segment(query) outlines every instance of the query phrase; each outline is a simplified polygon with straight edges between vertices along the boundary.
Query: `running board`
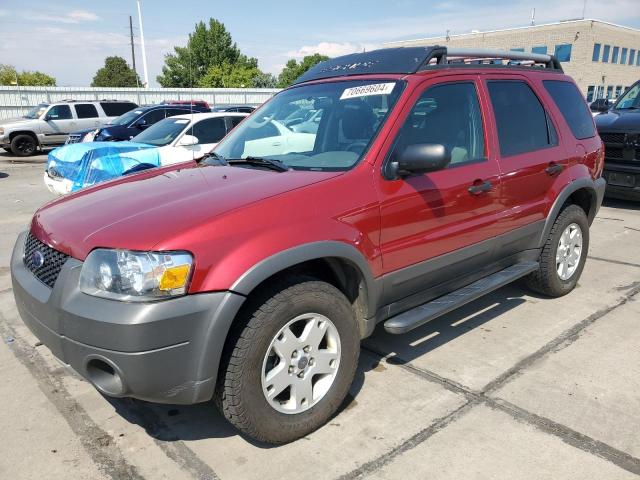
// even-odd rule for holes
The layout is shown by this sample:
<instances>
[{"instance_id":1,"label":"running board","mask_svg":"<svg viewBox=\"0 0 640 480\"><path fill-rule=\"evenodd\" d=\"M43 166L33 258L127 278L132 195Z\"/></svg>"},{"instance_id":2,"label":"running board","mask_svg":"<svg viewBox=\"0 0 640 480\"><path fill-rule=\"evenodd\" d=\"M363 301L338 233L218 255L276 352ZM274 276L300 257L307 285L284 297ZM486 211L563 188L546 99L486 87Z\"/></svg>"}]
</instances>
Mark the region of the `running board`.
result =
<instances>
[{"instance_id":1,"label":"running board","mask_svg":"<svg viewBox=\"0 0 640 480\"><path fill-rule=\"evenodd\" d=\"M392 334L402 334L420 326L456 309L537 270L539 266L538 262L523 262L511 266L474 282L464 287L388 319L384 324L385 331Z\"/></svg>"}]
</instances>

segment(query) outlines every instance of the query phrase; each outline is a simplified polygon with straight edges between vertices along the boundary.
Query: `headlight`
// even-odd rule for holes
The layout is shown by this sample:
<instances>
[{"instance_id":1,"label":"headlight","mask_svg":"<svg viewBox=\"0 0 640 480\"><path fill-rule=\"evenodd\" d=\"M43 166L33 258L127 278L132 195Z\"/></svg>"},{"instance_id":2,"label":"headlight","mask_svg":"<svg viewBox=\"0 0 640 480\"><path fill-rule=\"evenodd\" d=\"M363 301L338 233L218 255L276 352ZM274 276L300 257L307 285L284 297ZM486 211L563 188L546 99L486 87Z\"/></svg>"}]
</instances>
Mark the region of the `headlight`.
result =
<instances>
[{"instance_id":1,"label":"headlight","mask_svg":"<svg viewBox=\"0 0 640 480\"><path fill-rule=\"evenodd\" d=\"M82 292L95 296L126 301L146 301L185 295L191 274L193 259L189 252L143 252L122 250L96 249L89 254L82 267L80 278L80 288Z\"/></svg>"}]
</instances>

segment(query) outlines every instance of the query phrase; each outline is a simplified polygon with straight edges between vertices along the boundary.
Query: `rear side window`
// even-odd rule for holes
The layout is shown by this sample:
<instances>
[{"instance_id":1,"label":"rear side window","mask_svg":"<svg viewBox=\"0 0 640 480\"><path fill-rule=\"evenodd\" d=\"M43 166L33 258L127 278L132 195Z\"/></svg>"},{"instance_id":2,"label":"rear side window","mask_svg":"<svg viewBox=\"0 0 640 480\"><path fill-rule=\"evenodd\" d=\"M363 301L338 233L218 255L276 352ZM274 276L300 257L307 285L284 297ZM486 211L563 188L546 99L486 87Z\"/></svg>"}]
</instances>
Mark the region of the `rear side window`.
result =
<instances>
[{"instance_id":1,"label":"rear side window","mask_svg":"<svg viewBox=\"0 0 640 480\"><path fill-rule=\"evenodd\" d=\"M230 118L232 128L234 128L240 123L244 120L245 117L233 116L228 118Z\"/></svg>"},{"instance_id":2,"label":"rear side window","mask_svg":"<svg viewBox=\"0 0 640 480\"><path fill-rule=\"evenodd\" d=\"M98 117L98 113L96 107L92 104L76 104L75 107L77 116L79 119L90 118L94 118Z\"/></svg>"},{"instance_id":3,"label":"rear side window","mask_svg":"<svg viewBox=\"0 0 640 480\"><path fill-rule=\"evenodd\" d=\"M553 80L544 80L543 84L553 99L576 139L583 139L595 136L595 129L592 117L581 94L575 86L575 85L569 82Z\"/></svg>"},{"instance_id":4,"label":"rear side window","mask_svg":"<svg viewBox=\"0 0 640 480\"><path fill-rule=\"evenodd\" d=\"M137 105L133 103L129 102L101 102L100 104L106 116L112 117L119 116L137 107Z\"/></svg>"},{"instance_id":5,"label":"rear side window","mask_svg":"<svg viewBox=\"0 0 640 480\"><path fill-rule=\"evenodd\" d=\"M507 156L516 155L549 147L557 144L557 135L540 101L533 91L524 81L489 81L488 88L496 120L501 156Z\"/></svg>"},{"instance_id":6,"label":"rear side window","mask_svg":"<svg viewBox=\"0 0 640 480\"><path fill-rule=\"evenodd\" d=\"M166 110L164 109L156 109L158 110L153 110L144 115L144 120L146 121L147 125L152 125L164 119Z\"/></svg>"},{"instance_id":7,"label":"rear side window","mask_svg":"<svg viewBox=\"0 0 640 480\"><path fill-rule=\"evenodd\" d=\"M190 134L198 138L198 143L203 144L218 143L226 134L226 129L225 122L223 117L217 117L203 120L195 124Z\"/></svg>"}]
</instances>

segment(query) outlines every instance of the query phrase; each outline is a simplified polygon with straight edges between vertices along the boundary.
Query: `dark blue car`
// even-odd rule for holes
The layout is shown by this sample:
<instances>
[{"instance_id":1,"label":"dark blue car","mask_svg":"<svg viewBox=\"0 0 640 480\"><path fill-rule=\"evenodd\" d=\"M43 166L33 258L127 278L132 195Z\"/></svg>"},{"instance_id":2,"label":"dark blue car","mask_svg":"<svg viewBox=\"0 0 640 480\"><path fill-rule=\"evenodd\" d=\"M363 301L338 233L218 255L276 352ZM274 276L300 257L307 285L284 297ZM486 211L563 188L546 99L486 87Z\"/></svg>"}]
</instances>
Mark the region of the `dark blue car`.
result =
<instances>
[{"instance_id":1,"label":"dark blue car","mask_svg":"<svg viewBox=\"0 0 640 480\"><path fill-rule=\"evenodd\" d=\"M208 112L208 109L195 105L180 105L162 104L136 108L116 118L108 124L96 129L90 129L73 132L68 136L67 144L85 141L119 141L128 140L137 135L145 129L165 118L182 114Z\"/></svg>"}]
</instances>

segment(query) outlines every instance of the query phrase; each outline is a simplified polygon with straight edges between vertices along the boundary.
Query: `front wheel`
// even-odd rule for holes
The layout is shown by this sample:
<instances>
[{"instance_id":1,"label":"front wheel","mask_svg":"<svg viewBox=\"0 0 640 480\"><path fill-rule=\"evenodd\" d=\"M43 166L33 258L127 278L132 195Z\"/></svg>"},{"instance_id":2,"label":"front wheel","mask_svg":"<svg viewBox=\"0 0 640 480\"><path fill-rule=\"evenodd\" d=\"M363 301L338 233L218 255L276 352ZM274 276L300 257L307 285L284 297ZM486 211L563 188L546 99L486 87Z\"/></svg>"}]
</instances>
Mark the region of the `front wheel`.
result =
<instances>
[{"instance_id":1,"label":"front wheel","mask_svg":"<svg viewBox=\"0 0 640 480\"><path fill-rule=\"evenodd\" d=\"M19 157L24 157L33 155L37 149L37 143L36 139L32 136L28 134L18 134L12 139L11 144L11 150L13 154Z\"/></svg>"},{"instance_id":2,"label":"front wheel","mask_svg":"<svg viewBox=\"0 0 640 480\"><path fill-rule=\"evenodd\" d=\"M346 297L332 285L307 277L290 277L280 284L259 293L244 311L225 348L216 390L216 402L227 419L245 434L258 440L277 444L286 443L302 437L322 426L337 410L344 399L354 378L359 354L360 338L353 310Z\"/></svg>"},{"instance_id":3,"label":"front wheel","mask_svg":"<svg viewBox=\"0 0 640 480\"><path fill-rule=\"evenodd\" d=\"M539 269L527 277L527 285L537 292L554 297L563 296L574 289L583 270L589 246L589 226L586 214L583 209L576 205L569 205L560 214L554 223L548 238L542 250Z\"/></svg>"}]
</instances>

